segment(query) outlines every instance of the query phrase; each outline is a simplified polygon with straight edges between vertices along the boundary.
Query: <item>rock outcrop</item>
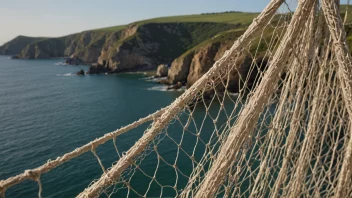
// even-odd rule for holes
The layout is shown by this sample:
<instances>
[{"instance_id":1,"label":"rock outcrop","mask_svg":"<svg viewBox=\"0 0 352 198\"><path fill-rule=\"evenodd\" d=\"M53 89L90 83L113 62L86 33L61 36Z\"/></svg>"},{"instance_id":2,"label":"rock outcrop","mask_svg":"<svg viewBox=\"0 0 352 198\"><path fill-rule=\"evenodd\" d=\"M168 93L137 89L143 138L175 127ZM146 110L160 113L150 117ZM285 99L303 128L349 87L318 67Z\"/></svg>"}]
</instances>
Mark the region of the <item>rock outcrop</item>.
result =
<instances>
[{"instance_id":1,"label":"rock outcrop","mask_svg":"<svg viewBox=\"0 0 352 198\"><path fill-rule=\"evenodd\" d=\"M12 58L10 59L19 59L19 55L14 55L10 57Z\"/></svg>"},{"instance_id":2,"label":"rock outcrop","mask_svg":"<svg viewBox=\"0 0 352 198\"><path fill-rule=\"evenodd\" d=\"M70 58L66 58L65 63L69 65L78 65L82 64L82 60L76 56L73 56L73 54Z\"/></svg>"},{"instance_id":3,"label":"rock outcrop","mask_svg":"<svg viewBox=\"0 0 352 198\"><path fill-rule=\"evenodd\" d=\"M100 65L96 63L97 64L92 64L87 72L87 74L95 74L108 73L112 73L112 72L109 68L102 65Z\"/></svg>"},{"instance_id":4,"label":"rock outcrop","mask_svg":"<svg viewBox=\"0 0 352 198\"><path fill-rule=\"evenodd\" d=\"M164 77L168 76L168 70L169 70L167 65L163 64L162 64L158 66L156 73L156 77Z\"/></svg>"},{"instance_id":5,"label":"rock outcrop","mask_svg":"<svg viewBox=\"0 0 352 198\"><path fill-rule=\"evenodd\" d=\"M207 72L213 66L216 61L220 59L227 50L231 47L233 43L241 34L241 32L237 32L237 34L233 34L231 31L220 36L223 38L212 39L205 43L201 44L192 50L184 54L178 58L173 62L169 71L168 78L168 83L176 86L177 82L181 82L189 87L191 86ZM229 79L223 79L223 83L228 81L228 86L227 88L229 91L237 93L243 87L245 78L249 72L253 60L248 57L241 63L236 64L240 66L236 69L232 70L230 74ZM260 58L257 62L258 67L255 67L250 76L248 84L250 89L255 83L257 72L266 70L267 60ZM217 90L222 91L224 90L224 86L220 83L216 88ZM208 93L204 94L209 96L213 93Z\"/></svg>"},{"instance_id":6,"label":"rock outcrop","mask_svg":"<svg viewBox=\"0 0 352 198\"><path fill-rule=\"evenodd\" d=\"M192 52L181 56L173 61L171 66L169 70L168 76L168 80L169 84L176 84L177 82L181 82L185 83L187 80L188 75L189 73L190 65L192 61L194 52Z\"/></svg>"},{"instance_id":7,"label":"rock outcrop","mask_svg":"<svg viewBox=\"0 0 352 198\"><path fill-rule=\"evenodd\" d=\"M220 43L212 43L203 47L195 52L193 58L189 67L189 73L187 79L187 87L189 87L192 85L200 78L212 67L216 60L215 58L218 51L219 51Z\"/></svg>"},{"instance_id":8,"label":"rock outcrop","mask_svg":"<svg viewBox=\"0 0 352 198\"><path fill-rule=\"evenodd\" d=\"M82 69L75 74L79 76L84 76L85 74L84 70Z\"/></svg>"}]
</instances>

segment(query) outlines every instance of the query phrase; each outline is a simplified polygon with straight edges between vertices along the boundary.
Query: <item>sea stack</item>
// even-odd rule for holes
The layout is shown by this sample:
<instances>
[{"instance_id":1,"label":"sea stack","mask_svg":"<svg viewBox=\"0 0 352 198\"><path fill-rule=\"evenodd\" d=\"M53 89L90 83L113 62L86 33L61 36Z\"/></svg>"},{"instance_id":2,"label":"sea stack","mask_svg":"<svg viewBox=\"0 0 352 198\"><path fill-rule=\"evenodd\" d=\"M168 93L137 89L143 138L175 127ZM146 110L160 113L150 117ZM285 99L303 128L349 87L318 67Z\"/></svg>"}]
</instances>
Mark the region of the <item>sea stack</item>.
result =
<instances>
[{"instance_id":1,"label":"sea stack","mask_svg":"<svg viewBox=\"0 0 352 198\"><path fill-rule=\"evenodd\" d=\"M164 77L168 76L168 70L169 70L167 65L163 64L162 64L158 66L156 74L155 78L156 77Z\"/></svg>"}]
</instances>

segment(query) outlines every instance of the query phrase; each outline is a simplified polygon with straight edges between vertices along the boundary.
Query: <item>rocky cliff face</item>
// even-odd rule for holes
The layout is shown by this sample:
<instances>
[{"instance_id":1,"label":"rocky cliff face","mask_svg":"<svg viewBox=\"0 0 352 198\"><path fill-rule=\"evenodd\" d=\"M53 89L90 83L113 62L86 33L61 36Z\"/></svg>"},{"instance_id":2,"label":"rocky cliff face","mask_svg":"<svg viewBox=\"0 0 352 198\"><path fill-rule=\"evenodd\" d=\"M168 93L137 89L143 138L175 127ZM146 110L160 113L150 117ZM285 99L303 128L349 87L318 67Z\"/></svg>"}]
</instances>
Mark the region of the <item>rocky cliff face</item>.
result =
<instances>
[{"instance_id":1,"label":"rocky cliff face","mask_svg":"<svg viewBox=\"0 0 352 198\"><path fill-rule=\"evenodd\" d=\"M187 79L187 87L189 87L192 85L200 78L212 67L216 60L215 58L218 52L221 45L220 43L212 43L207 45L196 51L189 67L189 73Z\"/></svg>"},{"instance_id":2,"label":"rocky cliff face","mask_svg":"<svg viewBox=\"0 0 352 198\"><path fill-rule=\"evenodd\" d=\"M1 46L0 49L0 54L5 55L16 55L20 53L28 44L44 39L45 38L40 38L21 36L19 36Z\"/></svg>"},{"instance_id":3,"label":"rocky cliff face","mask_svg":"<svg viewBox=\"0 0 352 198\"><path fill-rule=\"evenodd\" d=\"M132 24L122 31L115 32L108 35L105 41L101 51L100 55L97 60L97 63L102 66L107 66L107 61L109 58L109 53L111 52L119 46L119 43L117 43L118 41L127 39L127 38L132 36L136 33L138 29L138 25L134 25Z\"/></svg>"},{"instance_id":4,"label":"rocky cliff face","mask_svg":"<svg viewBox=\"0 0 352 198\"><path fill-rule=\"evenodd\" d=\"M33 59L42 59L54 57L63 57L64 53L65 45L62 39L56 38L54 39L47 39L29 44L20 52L20 58ZM56 46L53 49L52 46Z\"/></svg>"},{"instance_id":5,"label":"rocky cliff face","mask_svg":"<svg viewBox=\"0 0 352 198\"><path fill-rule=\"evenodd\" d=\"M172 23L166 24L151 23L139 26L135 25L129 26L122 34L112 36L111 40L118 40L115 42L109 42L105 44L98 60L98 65L92 66L90 71L99 72L99 67L103 73L107 71L112 72L135 71L156 69L157 65L166 63L170 63L184 52L198 44L209 36L214 36L218 31L222 31L237 26L235 25L208 23ZM199 32L202 32L203 38L199 37ZM218 27L214 31L213 27Z\"/></svg>"},{"instance_id":6,"label":"rocky cliff face","mask_svg":"<svg viewBox=\"0 0 352 198\"><path fill-rule=\"evenodd\" d=\"M19 54L18 58L37 59L57 57L73 57L77 58L83 63L89 64L98 63L93 65L90 71L90 73L135 71L156 69L157 65L162 64L170 64L178 57L193 47L223 31L230 30L239 26L235 24L204 22L186 22L180 23L175 22L171 23L139 23L133 24L115 31L97 30L91 31L87 31L58 38L46 38L40 39L30 42L23 42L13 51Z\"/></svg>"},{"instance_id":7,"label":"rocky cliff face","mask_svg":"<svg viewBox=\"0 0 352 198\"><path fill-rule=\"evenodd\" d=\"M20 58L35 59L47 58L56 57L72 56L79 57L83 62L88 63L93 63L97 60L100 55L101 50L105 41L106 33L94 32L89 31L81 33L58 38L52 38L46 39L28 44L20 53Z\"/></svg>"},{"instance_id":8,"label":"rocky cliff face","mask_svg":"<svg viewBox=\"0 0 352 198\"><path fill-rule=\"evenodd\" d=\"M98 64L100 67L104 66L104 71L107 70L114 73L114 72L133 71L141 69L149 70L147 69L153 69L155 63L151 58L147 57L147 55L144 48L146 44L139 39L135 39L139 26L135 25L131 25L119 34L117 35L112 35L106 42L104 46L98 59Z\"/></svg>"},{"instance_id":9,"label":"rocky cliff face","mask_svg":"<svg viewBox=\"0 0 352 198\"><path fill-rule=\"evenodd\" d=\"M177 82L181 82L189 87L191 86L209 70L213 66L216 61L220 59L225 52L232 46L233 42L237 39L240 34L229 37L224 37L225 39L214 40L205 43L198 46L193 50L184 54L178 58L173 62L169 71L168 78L169 84L176 84ZM230 75L228 90L232 92L237 92L241 89L243 85L243 81L247 75L249 71L250 67L252 63L252 59L247 56L243 62L237 69L232 71ZM262 65L262 67L255 68L250 77L249 82L250 87L255 83L255 77L259 70L264 70L267 64L266 60L260 59L256 65ZM223 86L219 85L216 89L223 89Z\"/></svg>"},{"instance_id":10,"label":"rocky cliff face","mask_svg":"<svg viewBox=\"0 0 352 198\"><path fill-rule=\"evenodd\" d=\"M175 84L178 82L180 82L184 84L187 82L187 78L189 73L190 65L192 61L194 53L195 52L190 52L178 58L173 61L168 74L168 80L169 84Z\"/></svg>"},{"instance_id":11,"label":"rocky cliff face","mask_svg":"<svg viewBox=\"0 0 352 198\"><path fill-rule=\"evenodd\" d=\"M194 84L197 80L205 74L230 46L233 42L229 41L223 43L217 42L211 43L207 43L198 47L194 50L187 53L174 60L169 71L168 80L170 84L176 84L177 82L181 82L189 87Z\"/></svg>"},{"instance_id":12,"label":"rocky cliff face","mask_svg":"<svg viewBox=\"0 0 352 198\"><path fill-rule=\"evenodd\" d=\"M215 62L221 58L226 51L230 49L234 41L226 41L220 43L216 42L207 45L198 50L195 54L190 65L190 70L187 79L187 87L191 86L208 71L213 66ZM247 75L251 65L252 61L248 56L239 67L231 72L229 81L228 90L232 92L238 92L243 85L242 81L244 80ZM218 89L223 89L222 85L219 85ZM253 75L256 75L255 71ZM228 80L224 79L224 82ZM255 79L251 79L251 81Z\"/></svg>"}]
</instances>

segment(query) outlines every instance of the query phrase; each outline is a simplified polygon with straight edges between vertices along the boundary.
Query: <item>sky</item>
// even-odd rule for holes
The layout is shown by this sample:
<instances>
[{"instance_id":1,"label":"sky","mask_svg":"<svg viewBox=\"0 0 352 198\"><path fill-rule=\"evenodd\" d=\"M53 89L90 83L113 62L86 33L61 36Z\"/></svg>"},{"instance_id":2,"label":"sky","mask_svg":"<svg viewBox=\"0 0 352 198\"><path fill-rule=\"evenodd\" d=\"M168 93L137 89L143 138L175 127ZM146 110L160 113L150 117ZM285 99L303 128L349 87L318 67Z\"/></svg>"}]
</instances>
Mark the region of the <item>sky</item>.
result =
<instances>
[{"instance_id":1,"label":"sky","mask_svg":"<svg viewBox=\"0 0 352 198\"><path fill-rule=\"evenodd\" d=\"M97 28L127 24L136 21L155 17L179 15L204 13L209 12L235 11L258 12L263 10L270 0L0 0L0 45L10 40L19 35L34 36L56 37Z\"/></svg>"}]
</instances>

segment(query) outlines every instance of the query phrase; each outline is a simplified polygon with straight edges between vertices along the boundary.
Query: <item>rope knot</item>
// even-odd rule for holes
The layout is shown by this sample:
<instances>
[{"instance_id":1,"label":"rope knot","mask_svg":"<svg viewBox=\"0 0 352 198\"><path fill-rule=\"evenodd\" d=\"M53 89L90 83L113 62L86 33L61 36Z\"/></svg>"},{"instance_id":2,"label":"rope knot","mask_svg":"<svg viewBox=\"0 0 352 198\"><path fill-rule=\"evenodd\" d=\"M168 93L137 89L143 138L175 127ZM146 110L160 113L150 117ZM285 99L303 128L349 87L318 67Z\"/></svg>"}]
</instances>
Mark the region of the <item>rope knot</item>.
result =
<instances>
[{"instance_id":1,"label":"rope knot","mask_svg":"<svg viewBox=\"0 0 352 198\"><path fill-rule=\"evenodd\" d=\"M97 147L93 142L91 145L91 152L95 153Z\"/></svg>"},{"instance_id":2,"label":"rope knot","mask_svg":"<svg viewBox=\"0 0 352 198\"><path fill-rule=\"evenodd\" d=\"M0 185L0 195L4 195L6 190L6 188L2 186L1 182Z\"/></svg>"},{"instance_id":3,"label":"rope knot","mask_svg":"<svg viewBox=\"0 0 352 198\"><path fill-rule=\"evenodd\" d=\"M40 177L40 173L35 172L31 170L26 170L25 173L25 175L29 177L31 179L35 181L38 181Z\"/></svg>"}]
</instances>

